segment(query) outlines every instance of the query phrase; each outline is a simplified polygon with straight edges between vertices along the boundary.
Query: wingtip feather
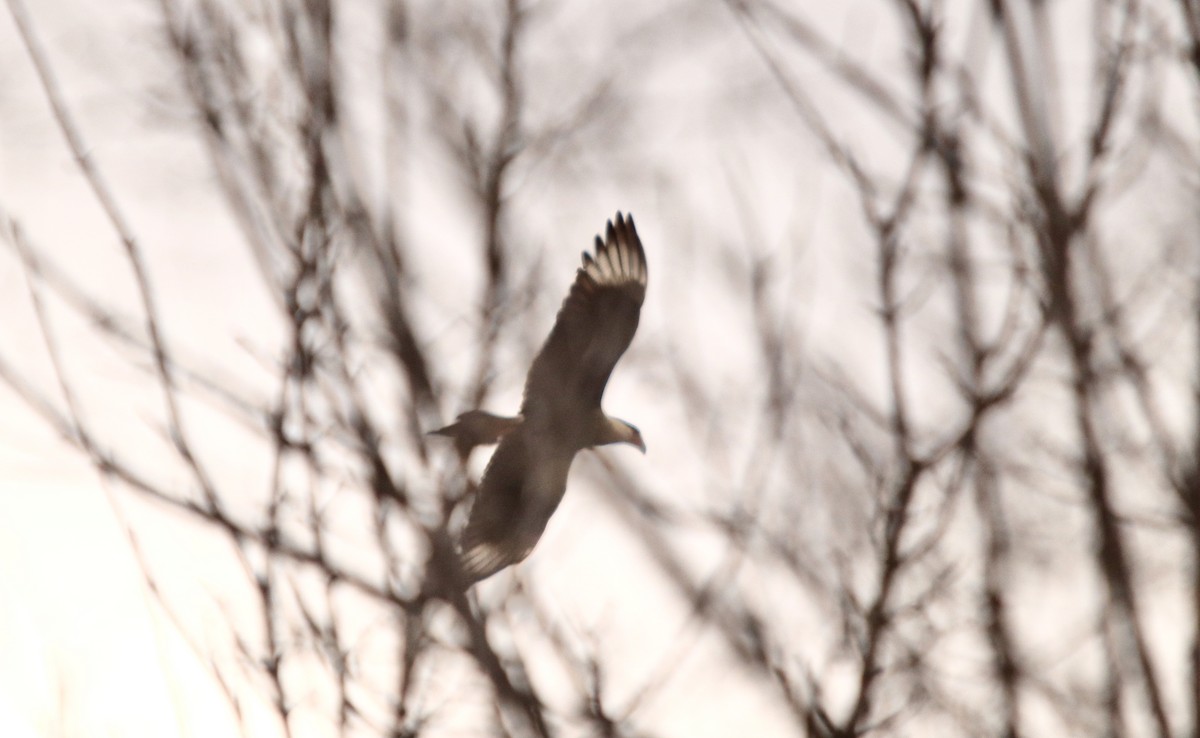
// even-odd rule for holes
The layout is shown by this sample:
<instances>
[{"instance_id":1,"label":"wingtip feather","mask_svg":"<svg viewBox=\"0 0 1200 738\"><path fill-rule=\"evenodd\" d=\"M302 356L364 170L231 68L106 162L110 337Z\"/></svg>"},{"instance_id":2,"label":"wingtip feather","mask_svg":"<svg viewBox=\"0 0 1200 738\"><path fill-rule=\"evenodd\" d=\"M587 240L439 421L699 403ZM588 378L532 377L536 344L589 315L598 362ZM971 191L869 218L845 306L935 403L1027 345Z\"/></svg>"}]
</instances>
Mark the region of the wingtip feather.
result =
<instances>
[{"instance_id":1,"label":"wingtip feather","mask_svg":"<svg viewBox=\"0 0 1200 738\"><path fill-rule=\"evenodd\" d=\"M614 256L617 270L622 274L632 274L631 265L631 257L629 245L629 240L624 219L618 210L617 217L617 224L616 228L618 237L618 241Z\"/></svg>"},{"instance_id":2,"label":"wingtip feather","mask_svg":"<svg viewBox=\"0 0 1200 738\"><path fill-rule=\"evenodd\" d=\"M502 549L494 543L479 542L462 552L460 559L460 563L464 573L469 580L473 582L479 581L492 575L508 565L507 557Z\"/></svg>"},{"instance_id":3,"label":"wingtip feather","mask_svg":"<svg viewBox=\"0 0 1200 738\"><path fill-rule=\"evenodd\" d=\"M647 280L647 271L643 249L630 215L617 211L615 218L607 221L603 237L597 235L594 240L594 254L583 253L583 271L597 284L613 284L633 281L644 285Z\"/></svg>"}]
</instances>

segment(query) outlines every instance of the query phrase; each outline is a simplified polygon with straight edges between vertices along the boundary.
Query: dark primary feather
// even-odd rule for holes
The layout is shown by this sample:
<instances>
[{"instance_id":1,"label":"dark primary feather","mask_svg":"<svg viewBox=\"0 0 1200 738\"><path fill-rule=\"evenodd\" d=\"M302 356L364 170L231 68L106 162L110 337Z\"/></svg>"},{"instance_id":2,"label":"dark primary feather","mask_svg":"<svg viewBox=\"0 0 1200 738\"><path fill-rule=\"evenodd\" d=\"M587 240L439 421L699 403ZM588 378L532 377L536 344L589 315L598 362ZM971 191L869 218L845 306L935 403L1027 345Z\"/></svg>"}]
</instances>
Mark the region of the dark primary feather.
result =
<instances>
[{"instance_id":1,"label":"dark primary feather","mask_svg":"<svg viewBox=\"0 0 1200 738\"><path fill-rule=\"evenodd\" d=\"M594 257L584 251L582 264L546 341L532 365L526 382L523 412L550 408L559 412L578 412L585 408L598 407L607 381L617 361L630 344L637 327L646 289L647 271L644 251L631 216L627 218L618 213L615 223L608 221L604 242L596 237Z\"/></svg>"},{"instance_id":2,"label":"dark primary feather","mask_svg":"<svg viewBox=\"0 0 1200 738\"><path fill-rule=\"evenodd\" d=\"M477 581L525 558L532 550L564 494L570 465L577 451L595 442L593 426L605 386L616 363L633 339L646 289L647 271L644 251L632 219L618 213L615 222L608 222L604 240L596 239L595 256L584 253L583 261L547 339L527 374L521 424L503 437L485 471L462 541L462 566L469 581Z\"/></svg>"}]
</instances>

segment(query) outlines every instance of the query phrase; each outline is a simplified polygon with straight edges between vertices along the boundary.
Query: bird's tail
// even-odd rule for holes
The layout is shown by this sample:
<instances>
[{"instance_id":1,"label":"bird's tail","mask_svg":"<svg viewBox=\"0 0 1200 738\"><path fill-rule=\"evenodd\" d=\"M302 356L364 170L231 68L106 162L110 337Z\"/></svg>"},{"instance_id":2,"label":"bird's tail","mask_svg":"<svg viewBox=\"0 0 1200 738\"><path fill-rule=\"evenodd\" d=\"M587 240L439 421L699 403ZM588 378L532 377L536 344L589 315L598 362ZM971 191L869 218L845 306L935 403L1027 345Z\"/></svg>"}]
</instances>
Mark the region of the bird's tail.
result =
<instances>
[{"instance_id":1,"label":"bird's tail","mask_svg":"<svg viewBox=\"0 0 1200 738\"><path fill-rule=\"evenodd\" d=\"M460 414L453 424L429 432L429 435L437 435L453 438L459 456L465 461L475 446L495 444L522 422L522 416L511 417L499 416L480 410L472 410Z\"/></svg>"}]
</instances>

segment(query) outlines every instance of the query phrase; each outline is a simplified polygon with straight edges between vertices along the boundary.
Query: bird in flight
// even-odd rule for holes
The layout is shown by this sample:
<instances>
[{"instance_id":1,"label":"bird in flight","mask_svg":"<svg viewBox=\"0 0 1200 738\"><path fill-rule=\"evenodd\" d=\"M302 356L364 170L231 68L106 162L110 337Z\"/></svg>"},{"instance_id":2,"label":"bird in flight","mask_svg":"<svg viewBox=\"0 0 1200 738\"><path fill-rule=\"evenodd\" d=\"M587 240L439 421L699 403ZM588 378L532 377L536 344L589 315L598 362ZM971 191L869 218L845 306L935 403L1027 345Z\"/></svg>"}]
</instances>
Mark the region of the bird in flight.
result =
<instances>
[{"instance_id":1,"label":"bird in flight","mask_svg":"<svg viewBox=\"0 0 1200 738\"><path fill-rule=\"evenodd\" d=\"M476 582L528 557L565 493L569 469L577 451L601 445L626 442L646 453L642 436L635 426L605 414L599 405L609 376L635 334L647 284L646 258L632 218L617 213L615 221L608 221L604 239L595 238L594 256L584 252L572 286L558 313L555 324L528 372L519 417L503 417L475 409L459 415L455 423L431 433L451 437L464 461L476 445L500 443L485 470L469 520L461 538L461 565L467 581Z\"/></svg>"}]
</instances>

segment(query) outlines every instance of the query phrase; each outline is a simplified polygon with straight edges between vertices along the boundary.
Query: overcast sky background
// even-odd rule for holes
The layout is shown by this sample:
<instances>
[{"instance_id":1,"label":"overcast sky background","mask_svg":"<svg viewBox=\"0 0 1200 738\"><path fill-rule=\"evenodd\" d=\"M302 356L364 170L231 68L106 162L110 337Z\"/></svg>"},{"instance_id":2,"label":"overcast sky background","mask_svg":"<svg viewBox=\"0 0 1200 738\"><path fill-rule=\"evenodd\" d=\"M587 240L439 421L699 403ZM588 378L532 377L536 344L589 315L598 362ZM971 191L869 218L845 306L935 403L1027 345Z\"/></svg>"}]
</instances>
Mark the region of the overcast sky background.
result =
<instances>
[{"instance_id":1,"label":"overcast sky background","mask_svg":"<svg viewBox=\"0 0 1200 738\"><path fill-rule=\"evenodd\" d=\"M0 731L5 735L219 736L237 734L237 727L195 654L152 600L113 507L124 503L83 459L6 390L0 402L0 575L6 590L0 604ZM269 387L273 378L266 358L284 334L273 304L215 185L201 142L180 112L173 59L162 46L154 3L122 0L98 7L73 0L39 0L28 7L86 141L143 245L170 341L212 376L236 378L238 386ZM0 205L35 243L101 300L133 315L139 313L132 280L118 240L72 160L7 12L0 25ZM658 128L641 132L663 160L680 162L680 179L737 179L779 212L772 221L782 238L787 209L796 221L813 220L821 199L818 169L801 177L762 179L756 170L772 165L772 151L741 145L760 134L753 123L731 130L724 119L705 120L710 87L734 59L726 51L744 44L734 35L729 42L685 56L653 68L655 79L624 80L657 87ZM660 331L668 298L683 298L689 308L705 309L702 297L671 274L672 263L693 272L695 256L670 254L670 229L690 226L656 219L655 198L632 171L632 187L615 176L569 183L579 194L524 193L536 231L555 234L555 241L535 244L565 292L579 253L617 208L634 213L651 258L652 286L638 340L649 344ZM144 468L170 480L173 467L158 460L162 443L148 426L157 398L145 390L145 373L130 370L129 355L89 339L86 322L51 306L66 360L92 421L117 433L144 435ZM178 583L204 634L203 617L222 618L218 582L236 577L224 549L182 520L143 519L137 504L122 508L139 529L140 544ZM436 210L441 192L426 196L434 208L411 225L418 238L428 238L427 285L447 325L443 341L471 341L474 335L455 321L465 281L480 279L470 243L476 229ZM644 617L613 598L631 596L624 583L629 567L597 544L556 567L555 591L577 593L565 604L582 628ZM25 278L13 251L0 254L0 314L5 315L4 350L25 374L52 391L52 373L31 308ZM654 451L638 472L669 461L672 408L660 408L618 371L606 397L609 410L640 425ZM199 441L225 484L263 489L268 456L252 437L205 436L199 411ZM708 343L713 380L735 388L751 371L708 321L696 321L694 340ZM722 708L696 721L696 734L722 735L765 707L719 690L707 696ZM608 49L612 39L589 29L621 29L614 12L595 7L563 12L579 40L592 36L593 54ZM667 617L624 630L643 633L641 645L665 642L675 632ZM493 409L504 412L518 402L523 367L512 367ZM635 643L622 647L633 674L658 652ZM547 295L533 333L546 332L562 294ZM554 557L558 530L553 527L527 566L537 572L540 557ZM572 507L589 505L577 489L555 519L584 521ZM609 580L591 599L577 595L581 567L591 581ZM847 33L869 40L872 22L861 11ZM256 736L278 728L264 710ZM712 129L730 137L713 149ZM605 530L595 510L585 519ZM703 704L703 692L682 695ZM797 198L801 186L817 197ZM575 202L573 211L548 211Z\"/></svg>"},{"instance_id":2,"label":"overcast sky background","mask_svg":"<svg viewBox=\"0 0 1200 738\"><path fill-rule=\"evenodd\" d=\"M13 736L84 735L233 735L234 725L191 654L152 603L102 481L82 456L72 452L14 396L3 392L0 431L0 567L6 591L0 603L0 732ZM172 335L190 335L193 348L216 363L246 361L232 343L238 335L261 335L266 304L259 281L207 181L202 154L193 137L164 118L155 120L152 91L171 75L155 39L153 7L143 2L118 2L99 8L81 2L32 3L33 16L93 150L149 249L152 268L168 298ZM130 308L130 276L119 258L119 244L78 174L6 10L0 25L1 66L0 187L5 213L19 218L29 237L48 249L102 298ZM81 339L81 326L65 325L76 377L86 386L99 387L95 416L115 425L138 426L135 389L141 381L111 352ZM25 279L11 249L4 252L0 269L0 310L5 316L5 346L31 376L49 377L49 367L30 307ZM204 552L182 539L178 547L164 549L184 571L205 569Z\"/></svg>"},{"instance_id":3,"label":"overcast sky background","mask_svg":"<svg viewBox=\"0 0 1200 738\"><path fill-rule=\"evenodd\" d=\"M749 306L710 298L747 274L717 260L721 244L742 243L748 263L764 259L773 277L770 295L812 351L853 369L865 393L886 391L873 306L861 289L871 280L869 251L848 246L863 235L853 193L785 102L769 102L774 82L725 7L584 3L555 5L530 52L530 65L567 91L572 80L555 78L557 55L570 53L572 62L627 52L614 80L638 106L619 137L636 137L643 160L597 155L552 172L532 172L513 195L521 253L556 289L538 295L534 321L511 343L489 410L509 412L519 401L526 354L545 336L583 248L616 210L634 213L650 261L650 287L639 333L608 387L605 410L639 425L651 451L644 459L623 449L604 450L657 494L703 510L722 480L742 474L753 436L738 416L724 418L734 445L702 467L674 431L691 421L660 360L666 346L687 346L708 388L737 405L762 373L745 334ZM236 609L221 584L239 575L224 545L183 519L129 503L12 394L0 391L0 735L225 736L239 731L199 658L229 646L203 624ZM79 0L29 0L30 12L90 148L143 245L168 340L193 367L267 399L277 379L270 360L286 338L286 326L217 186L202 141L182 111L174 63L160 35L156 2L117 0L99 6ZM140 310L118 239L78 173L9 16L0 12L0 207L32 242L102 301L132 316ZM610 647L633 685L656 665L687 614L653 603L654 577L631 576L639 561L592 485L576 482L524 572L553 594L552 606L582 632L621 632ZM420 150L406 182L413 202L407 235L420 245L413 267L433 353L445 358L465 353L476 333L461 318L482 277L475 246L479 228L459 206L439 151ZM139 463L165 485L186 480L174 464L162 464L156 394L147 386L146 361L91 337L86 320L50 305L69 371L93 423L145 452ZM718 650L701 640L681 666L705 677L682 681L662 704L696 704L687 735L734 735L751 714L769 735L779 708L747 689L744 675L711 678L725 664ZM902 77L907 58L893 14L864 0L812 7L810 21L884 81ZM199 404L189 407L189 426L223 487L263 495L270 472L269 445ZM55 385L18 257L8 248L0 250L0 352L48 393ZM807 91L874 170L898 176L907 152L814 70ZM1007 84L986 14L956 16L948 31L951 49L978 60L982 90L1002 100ZM175 594L197 639L190 646L150 596L115 505ZM1171 224L1187 220L1186 210L1168 199L1132 199L1110 215L1114 240L1148 222ZM1086 85L1061 84L1057 121L1069 151L1078 151ZM349 42L338 52L371 60L369 4L343 3L348 25L363 24L362 49ZM1057 46L1064 78L1086 77L1091 58ZM1056 3L1056 29L1085 22L1088 3ZM253 735L275 734L273 715L261 705L248 711ZM996 104L997 127L1014 127L1012 105ZM449 381L462 383L469 368L446 361ZM915 412L933 419L944 407L933 397ZM826 628L795 610L796 628ZM1066 595L1047 586L1037 608ZM1147 187L1176 184L1165 174L1147 177ZM775 594L765 574L758 592L768 602ZM1191 115L1182 106L1162 105L1164 115ZM696 538L698 562L712 552ZM530 102L553 111L555 97ZM366 169L384 177L382 159ZM1163 99L1180 93L1167 83Z\"/></svg>"}]
</instances>

